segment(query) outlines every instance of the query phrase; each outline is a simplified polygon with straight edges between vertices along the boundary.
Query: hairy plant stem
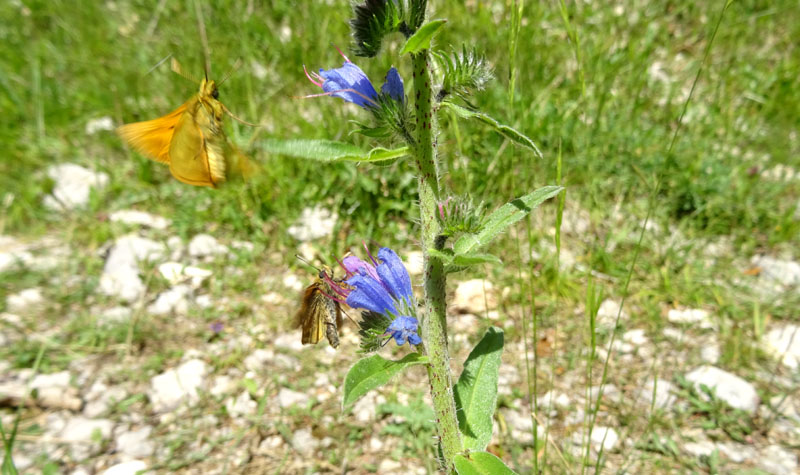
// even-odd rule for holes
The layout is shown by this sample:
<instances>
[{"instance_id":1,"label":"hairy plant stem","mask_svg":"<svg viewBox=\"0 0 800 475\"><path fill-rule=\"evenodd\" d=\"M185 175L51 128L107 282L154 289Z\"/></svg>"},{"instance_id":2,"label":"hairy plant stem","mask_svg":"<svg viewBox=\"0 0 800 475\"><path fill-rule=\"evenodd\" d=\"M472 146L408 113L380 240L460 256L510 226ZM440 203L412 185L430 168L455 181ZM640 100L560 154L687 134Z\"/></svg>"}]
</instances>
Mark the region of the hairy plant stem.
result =
<instances>
[{"instance_id":1,"label":"hairy plant stem","mask_svg":"<svg viewBox=\"0 0 800 475\"><path fill-rule=\"evenodd\" d=\"M445 287L446 277L442 261L430 255L429 249L442 250L445 240L440 234L440 224L437 218L438 204L441 201L435 143L431 79L428 50L412 55L416 122L414 153L418 169L420 216L422 232L421 240L424 258L424 295L425 313L421 323L421 330L425 351L429 358L428 373L436 420L447 470L452 472L454 456L463 450L456 413L449 362L446 321Z\"/></svg>"}]
</instances>

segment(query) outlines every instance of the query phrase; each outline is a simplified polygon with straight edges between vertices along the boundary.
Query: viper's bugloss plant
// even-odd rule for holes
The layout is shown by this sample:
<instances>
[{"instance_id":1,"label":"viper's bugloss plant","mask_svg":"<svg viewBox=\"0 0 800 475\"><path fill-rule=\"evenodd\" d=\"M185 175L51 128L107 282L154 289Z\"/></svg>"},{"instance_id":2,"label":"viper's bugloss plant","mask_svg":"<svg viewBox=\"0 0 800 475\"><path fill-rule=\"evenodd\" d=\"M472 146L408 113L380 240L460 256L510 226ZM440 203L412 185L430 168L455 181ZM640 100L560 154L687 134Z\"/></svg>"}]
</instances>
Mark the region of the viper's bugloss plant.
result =
<instances>
[{"instance_id":1,"label":"viper's bugloss plant","mask_svg":"<svg viewBox=\"0 0 800 475\"><path fill-rule=\"evenodd\" d=\"M388 248L381 248L376 259L367 252L367 258L347 257L341 261L348 277L343 281L328 281L335 298L363 311L359 325L362 353L372 353L357 361L346 375L342 403L346 407L408 367L422 364L427 370L440 447L442 468L448 472L473 473L513 473L498 457L486 451L491 438L503 337L502 330L490 327L468 357L458 381L454 383L450 370L445 293L446 275L480 264L501 262L485 250L492 240L563 188L549 185L519 197L486 215L483 204L474 207L471 197L456 197L442 186L437 146L437 114L447 110L455 118L481 122L537 158L542 156L533 139L477 109L468 98L486 87L493 74L484 57L470 46L439 51L434 49L434 36L447 22L441 19L425 21L429 6L426 0L368 0L354 6L351 28L354 54L365 58L378 55L388 36L402 35L406 43L393 63L399 65L402 59L410 61L412 87L406 87L397 69L391 67L379 92L360 67L345 56L342 67L305 75L325 92L309 96L334 96L359 106L368 112L368 123L358 123L355 131L377 141L373 149L365 151L351 144L326 140L269 141L262 145L270 152L327 162L348 161L365 163L404 159L418 176L419 230L424 262L422 289L422 305L418 308L409 275L396 253ZM391 339L410 352L397 361L379 355Z\"/></svg>"}]
</instances>

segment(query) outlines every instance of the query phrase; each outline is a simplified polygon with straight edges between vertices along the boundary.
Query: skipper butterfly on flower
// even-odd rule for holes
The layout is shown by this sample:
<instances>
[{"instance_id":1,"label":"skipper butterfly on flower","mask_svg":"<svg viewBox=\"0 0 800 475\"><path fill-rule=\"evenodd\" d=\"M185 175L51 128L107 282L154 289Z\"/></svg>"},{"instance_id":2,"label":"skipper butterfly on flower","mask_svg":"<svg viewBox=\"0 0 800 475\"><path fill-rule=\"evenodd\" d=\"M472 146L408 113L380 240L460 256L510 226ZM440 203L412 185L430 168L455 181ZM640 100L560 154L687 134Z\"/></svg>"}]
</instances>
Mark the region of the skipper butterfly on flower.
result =
<instances>
[{"instance_id":1,"label":"skipper butterfly on flower","mask_svg":"<svg viewBox=\"0 0 800 475\"><path fill-rule=\"evenodd\" d=\"M338 331L343 322L341 303L330 296L333 294L331 286L328 281L332 279L332 272L329 267L324 266L319 272L316 280L304 290L301 299L301 306L295 317L295 327L302 327L302 344L317 344L324 335L332 347L336 349L339 345L339 336Z\"/></svg>"}]
</instances>

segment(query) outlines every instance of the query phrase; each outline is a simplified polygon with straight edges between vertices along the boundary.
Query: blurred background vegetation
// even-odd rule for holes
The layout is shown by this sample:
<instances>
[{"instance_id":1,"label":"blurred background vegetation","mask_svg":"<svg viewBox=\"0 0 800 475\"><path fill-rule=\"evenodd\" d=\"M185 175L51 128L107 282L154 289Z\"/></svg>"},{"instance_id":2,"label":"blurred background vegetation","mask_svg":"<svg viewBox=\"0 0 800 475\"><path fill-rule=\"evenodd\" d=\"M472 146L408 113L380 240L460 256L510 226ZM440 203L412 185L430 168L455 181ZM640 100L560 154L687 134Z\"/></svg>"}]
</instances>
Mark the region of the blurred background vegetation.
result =
<instances>
[{"instance_id":1,"label":"blurred background vegetation","mask_svg":"<svg viewBox=\"0 0 800 475\"><path fill-rule=\"evenodd\" d=\"M434 16L449 19L436 41L439 46L477 45L493 66L497 80L471 99L477 107L533 137L545 156L538 160L482 126L441 116L438 143L444 165L443 180L454 193L468 193L491 209L533 189L556 182L556 156L562 155L567 214L587 221L562 242L578 262L573 268L559 268L552 247L544 247L533 264L522 253L544 239L550 242L556 207L550 203L519 232L509 233L492 252L502 257L507 267L475 270L512 291L504 295L503 309L511 319L527 313L529 289L536 295L536 316L545 325L592 302L587 290L587 276L598 275L605 294L621 294L651 191L660 173L664 178L654 210L652 240L647 240L631 284L631 302L638 310L633 319L655 331L663 327L663 305L713 305L724 324L720 335L725 366L748 368L758 360L752 337L763 329L756 318L763 313L779 320L795 318L800 296L777 301L720 284L744 272L740 261L761 253L796 253L800 246L800 179L783 176L800 168L799 10L795 0L732 2L693 94L672 154L666 153L724 2L679 0L565 3L566 25L559 2L526 2L516 58L509 58L510 1L466 2L430 2ZM234 114L263 126L255 129L226 119L226 132L263 170L251 180L216 190L190 187L172 179L167 168L127 149L113 132L85 133L87 122L109 115L116 125L165 115L194 94L198 86L172 73L165 58L172 55L189 71L201 76L204 61L193 1L128 0L124 1L7 0L0 3L0 233L35 238L54 233L91 254L119 234L120 227L102 219L114 210L138 208L172 219L171 232L186 240L199 233L210 233L222 240L247 240L277 259L234 259L241 273L229 273L211 290L215 297L264 292L252 285L264 265L279 273L293 265L298 243L285 232L307 206L323 205L340 215L334 236L319 244L328 258L367 240L410 251L417 241L416 182L410 163L399 162L383 167L303 162L263 153L258 141L268 138L324 138L371 145L349 121L366 119L362 110L335 98L298 99L317 92L302 71L338 67L343 62L334 46L349 47L349 1L216 1L204 6L213 78L219 79L241 58L243 66L220 88L220 99ZM62 161L109 173L110 186L83 210L55 214L41 205L53 185L45 170ZM392 64L410 85L410 64L396 59L403 40L398 35L374 61L349 56L378 84ZM126 333L99 336L77 326L57 337L73 352L126 339ZM88 276L81 289L58 296L64 309L75 307L93 292L103 263L95 256L78 272ZM0 295L49 281L46 275L5 274ZM725 241L731 254L711 265L703 261L705 244ZM30 366L38 347L19 345L12 352L16 367ZM159 369L176 354L159 347L142 371ZM49 353L44 365L62 366L75 352ZM164 334L144 325L135 338L142 341ZM251 303L227 306L232 318L246 314ZM509 97L509 70L516 68L516 95ZM212 322L222 310L206 310L202 317ZM268 322L286 330L288 318Z\"/></svg>"},{"instance_id":2,"label":"blurred background vegetation","mask_svg":"<svg viewBox=\"0 0 800 475\"><path fill-rule=\"evenodd\" d=\"M495 67L497 81L474 99L480 108L520 128L540 144L546 159L537 161L482 127L443 120L439 144L446 164L446 182L457 193L468 192L495 205L555 179L555 158L560 143L569 198L591 210L637 203L648 192L663 162L668 167L656 216L701 233L733 235L739 244L751 247L785 242L797 235L797 185L761 179L761 172L775 165L797 163L800 94L797 87L799 18L792 2L735 1L722 25L708 65L687 112L686 125L671 156L664 155L721 6L713 3L673 2L576 3L567 7L579 35L579 62L555 4L526 4L516 65L519 72L514 102L507 100L509 68L507 26L510 16L506 2L434 2L434 16L451 20L438 38L438 45L476 44ZM295 97L317 92L304 76L301 68L338 67L342 61L333 46L348 47L348 2L212 2L206 14L213 77L220 78L240 57L245 65L221 88L221 99L236 114L266 126L258 131L229 120L228 134L262 165L265 172L247 185L219 191L187 188L172 180L165 168L125 149L112 132L88 137L83 130L88 120L111 115L117 124L161 116L193 95L197 86L170 72L165 57L173 55L198 76L203 69L203 52L191 1L23 2L9 1L0 6L2 48L0 52L0 135L5 146L0 186L6 194L4 231L42 232L55 223L38 205L49 186L41 171L49 164L66 161L83 163L111 174L113 187L86 215L136 205L171 216L183 237L214 226L279 249L291 245L280 232L305 206L321 203L337 208L344 218L337 250L367 237L397 242L415 235L411 221L415 183L405 162L383 168L305 163L259 153L259 138L319 137L364 142L363 137L348 137L350 119L365 119L357 107L327 98L300 100ZM398 36L376 60L355 60L378 83L402 44ZM410 82L408 64L395 64Z\"/></svg>"}]
</instances>

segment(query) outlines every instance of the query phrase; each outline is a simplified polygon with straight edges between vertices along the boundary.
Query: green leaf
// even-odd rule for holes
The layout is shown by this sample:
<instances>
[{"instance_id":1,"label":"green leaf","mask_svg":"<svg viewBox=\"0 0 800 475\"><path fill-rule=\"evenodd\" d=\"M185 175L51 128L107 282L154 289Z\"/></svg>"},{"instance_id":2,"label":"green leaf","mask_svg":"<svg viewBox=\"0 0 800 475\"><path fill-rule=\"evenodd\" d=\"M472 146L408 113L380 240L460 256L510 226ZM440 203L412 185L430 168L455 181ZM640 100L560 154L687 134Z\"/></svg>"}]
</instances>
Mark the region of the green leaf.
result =
<instances>
[{"instance_id":1,"label":"green leaf","mask_svg":"<svg viewBox=\"0 0 800 475\"><path fill-rule=\"evenodd\" d=\"M428 358L418 353L410 353L399 361L387 360L378 355L374 355L361 359L350 368L345 378L343 396L343 407L347 407L369 391L386 383L396 374L407 367L422 364L427 364Z\"/></svg>"},{"instance_id":2,"label":"green leaf","mask_svg":"<svg viewBox=\"0 0 800 475\"><path fill-rule=\"evenodd\" d=\"M447 248L440 250L430 248L428 252L431 257L440 258L445 265L449 264L453 261L454 255L453 250Z\"/></svg>"},{"instance_id":3,"label":"green leaf","mask_svg":"<svg viewBox=\"0 0 800 475\"><path fill-rule=\"evenodd\" d=\"M508 227L522 219L543 202L553 197L562 191L564 187L556 186L545 186L529 194L514 200L500 207L488 216L481 230L476 233L463 235L455 242L453 248L456 255L469 255L490 242Z\"/></svg>"},{"instance_id":4,"label":"green leaf","mask_svg":"<svg viewBox=\"0 0 800 475\"><path fill-rule=\"evenodd\" d=\"M482 451L480 452L470 452L465 455L459 454L454 457L454 463L456 471L459 475L513 475L517 473L505 465L503 461L491 453Z\"/></svg>"},{"instance_id":5,"label":"green leaf","mask_svg":"<svg viewBox=\"0 0 800 475\"><path fill-rule=\"evenodd\" d=\"M409 154L408 146L395 149L375 148L369 151L365 151L354 145L348 143L326 140L296 139L284 140L274 139L259 141L259 145L265 152L298 158L328 162L354 161L359 162L373 162L391 160L405 156Z\"/></svg>"},{"instance_id":6,"label":"green leaf","mask_svg":"<svg viewBox=\"0 0 800 475\"><path fill-rule=\"evenodd\" d=\"M533 151L538 158L542 158L542 154L532 139L511 127L500 123L490 116L482 112L474 111L447 101L441 103L441 105L450 109L458 116L462 118L468 118L475 119L488 125L493 128L496 132L502 135L518 145L525 147Z\"/></svg>"},{"instance_id":7,"label":"green leaf","mask_svg":"<svg viewBox=\"0 0 800 475\"><path fill-rule=\"evenodd\" d=\"M415 54L423 50L429 49L432 38L447 21L443 19L439 19L437 20L432 20L421 27L408 39L400 54L403 55L408 53Z\"/></svg>"},{"instance_id":8,"label":"green leaf","mask_svg":"<svg viewBox=\"0 0 800 475\"><path fill-rule=\"evenodd\" d=\"M492 434L492 419L496 407L498 374L504 342L503 331L496 327L490 327L481 340L471 352L464 364L464 368L454 388L454 396L458 415L459 429L462 434L464 448L471 450L484 450L490 441Z\"/></svg>"},{"instance_id":9,"label":"green leaf","mask_svg":"<svg viewBox=\"0 0 800 475\"><path fill-rule=\"evenodd\" d=\"M496 256L486 253L473 253L471 254L462 255L458 254L453 257L451 264L458 267L466 267L480 264L489 263L502 264L502 261Z\"/></svg>"}]
</instances>

